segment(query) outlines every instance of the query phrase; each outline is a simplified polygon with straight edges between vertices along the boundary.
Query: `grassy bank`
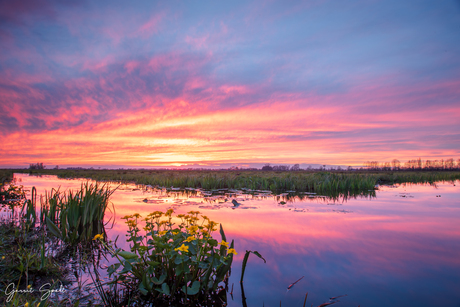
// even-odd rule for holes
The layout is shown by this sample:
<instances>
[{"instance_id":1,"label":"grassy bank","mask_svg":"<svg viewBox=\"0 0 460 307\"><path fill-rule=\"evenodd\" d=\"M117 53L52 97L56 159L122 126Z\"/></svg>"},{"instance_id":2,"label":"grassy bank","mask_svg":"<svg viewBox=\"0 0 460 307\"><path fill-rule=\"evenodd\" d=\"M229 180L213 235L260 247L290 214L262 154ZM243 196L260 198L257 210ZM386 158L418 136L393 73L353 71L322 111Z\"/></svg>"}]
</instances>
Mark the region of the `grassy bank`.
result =
<instances>
[{"instance_id":1,"label":"grassy bank","mask_svg":"<svg viewBox=\"0 0 460 307\"><path fill-rule=\"evenodd\" d=\"M155 186L169 187L215 189L227 188L234 189L246 188L256 190L269 190L276 192L290 190L301 192L313 192L322 194L355 193L363 191L373 190L377 184L418 183L432 183L442 181L451 181L460 179L460 171L380 171L376 172L366 171L352 171L348 172L340 171L327 172L311 171L289 171L285 172L263 171L211 171L179 170L31 170L16 170L20 172L36 174L52 174L62 178L86 178L101 181L130 182Z\"/></svg>"},{"instance_id":2,"label":"grassy bank","mask_svg":"<svg viewBox=\"0 0 460 307\"><path fill-rule=\"evenodd\" d=\"M54 189L41 200L38 209L36 189L32 188L31 199L26 199L23 187L7 183L2 195L6 196L0 201L3 212L0 216L0 293L0 305L19 307L24 306L186 306L227 306L228 280L235 250L233 240L228 241L220 224L220 243L212 236L219 224L195 211L177 215L182 223L173 223L173 210L151 212L144 220L146 225L141 232L137 225L142 215L136 213L122 218L126 220L130 245L129 251L118 248L115 243L107 239L103 222L109 198L113 192L107 185L85 183L79 190L62 192ZM110 255L116 259L115 264L102 266L100 261ZM101 269L106 269L111 281L103 281ZM87 283L83 274L89 274L94 283ZM48 299L53 293L64 293L62 297L56 296ZM77 280L68 279L72 274Z\"/></svg>"}]
</instances>

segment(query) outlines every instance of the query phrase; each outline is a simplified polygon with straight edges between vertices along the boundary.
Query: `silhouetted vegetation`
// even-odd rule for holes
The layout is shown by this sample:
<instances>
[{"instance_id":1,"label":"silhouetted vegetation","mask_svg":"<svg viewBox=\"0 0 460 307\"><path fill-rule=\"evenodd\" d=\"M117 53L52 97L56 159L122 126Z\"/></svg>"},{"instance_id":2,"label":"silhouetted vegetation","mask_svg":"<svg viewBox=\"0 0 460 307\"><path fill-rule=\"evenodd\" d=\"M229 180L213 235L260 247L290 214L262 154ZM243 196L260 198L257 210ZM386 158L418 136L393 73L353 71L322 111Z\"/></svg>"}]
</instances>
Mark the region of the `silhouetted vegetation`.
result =
<instances>
[{"instance_id":1,"label":"silhouetted vegetation","mask_svg":"<svg viewBox=\"0 0 460 307\"><path fill-rule=\"evenodd\" d=\"M47 167L42 164L44 163L39 163L33 164L34 163L30 164L29 169L34 170L41 170L46 168Z\"/></svg>"},{"instance_id":2,"label":"silhouetted vegetation","mask_svg":"<svg viewBox=\"0 0 460 307\"><path fill-rule=\"evenodd\" d=\"M392 171L407 170L405 171L412 170L438 171L449 170L460 170L460 158L456 161L452 158L444 160L445 159L437 160L425 160L425 161L420 158L417 159L409 160L403 164L398 159L393 159L392 162L379 163L378 161L367 161L364 166L369 170L380 170L387 171L394 170Z\"/></svg>"}]
</instances>

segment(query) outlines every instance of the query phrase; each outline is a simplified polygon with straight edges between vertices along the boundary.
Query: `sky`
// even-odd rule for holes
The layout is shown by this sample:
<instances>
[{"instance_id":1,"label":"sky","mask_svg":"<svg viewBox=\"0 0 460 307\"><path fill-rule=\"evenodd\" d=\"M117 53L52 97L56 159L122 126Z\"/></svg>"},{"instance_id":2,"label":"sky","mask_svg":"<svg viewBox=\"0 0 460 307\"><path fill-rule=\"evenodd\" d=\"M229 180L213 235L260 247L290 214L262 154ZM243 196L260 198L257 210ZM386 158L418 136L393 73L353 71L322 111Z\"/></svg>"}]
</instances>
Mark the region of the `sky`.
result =
<instances>
[{"instance_id":1,"label":"sky","mask_svg":"<svg viewBox=\"0 0 460 307\"><path fill-rule=\"evenodd\" d=\"M23 167L40 162L48 166L117 167L260 167L266 163L287 165L298 164L350 165L358 166L369 160L388 162L392 160L460 158L460 1L419 0L307 1L26 1L0 0L0 167Z\"/></svg>"}]
</instances>

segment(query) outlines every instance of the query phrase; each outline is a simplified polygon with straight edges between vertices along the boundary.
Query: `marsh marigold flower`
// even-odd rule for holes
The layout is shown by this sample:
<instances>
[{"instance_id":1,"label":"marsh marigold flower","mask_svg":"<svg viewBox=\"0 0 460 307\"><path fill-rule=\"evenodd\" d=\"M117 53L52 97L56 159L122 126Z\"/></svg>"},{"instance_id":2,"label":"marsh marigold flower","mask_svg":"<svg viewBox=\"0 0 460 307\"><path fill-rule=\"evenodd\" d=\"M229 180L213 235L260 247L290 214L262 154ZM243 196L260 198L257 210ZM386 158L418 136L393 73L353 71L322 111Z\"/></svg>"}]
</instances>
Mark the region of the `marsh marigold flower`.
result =
<instances>
[{"instance_id":1,"label":"marsh marigold flower","mask_svg":"<svg viewBox=\"0 0 460 307\"><path fill-rule=\"evenodd\" d=\"M193 236L189 236L185 241L186 242L190 242L195 240L197 239Z\"/></svg>"},{"instance_id":2,"label":"marsh marigold flower","mask_svg":"<svg viewBox=\"0 0 460 307\"><path fill-rule=\"evenodd\" d=\"M160 231L159 234L160 236L164 236L167 232L168 231Z\"/></svg>"},{"instance_id":3,"label":"marsh marigold flower","mask_svg":"<svg viewBox=\"0 0 460 307\"><path fill-rule=\"evenodd\" d=\"M222 241L222 242L217 244L224 246L228 248L229 247L229 243L223 240Z\"/></svg>"},{"instance_id":4,"label":"marsh marigold flower","mask_svg":"<svg viewBox=\"0 0 460 307\"><path fill-rule=\"evenodd\" d=\"M172 214L173 212L174 214L174 210L172 209L168 209L165 214L167 216L171 216Z\"/></svg>"},{"instance_id":5,"label":"marsh marigold flower","mask_svg":"<svg viewBox=\"0 0 460 307\"><path fill-rule=\"evenodd\" d=\"M237 255L238 254L235 250L234 248L230 248L229 250L228 248L228 254L232 254Z\"/></svg>"},{"instance_id":6,"label":"marsh marigold flower","mask_svg":"<svg viewBox=\"0 0 460 307\"><path fill-rule=\"evenodd\" d=\"M188 252L189 247L184 244L182 244L179 248L175 248L175 251Z\"/></svg>"},{"instance_id":7,"label":"marsh marigold flower","mask_svg":"<svg viewBox=\"0 0 460 307\"><path fill-rule=\"evenodd\" d=\"M103 234L96 234L92 240L96 240L101 239L102 241L103 237Z\"/></svg>"}]
</instances>

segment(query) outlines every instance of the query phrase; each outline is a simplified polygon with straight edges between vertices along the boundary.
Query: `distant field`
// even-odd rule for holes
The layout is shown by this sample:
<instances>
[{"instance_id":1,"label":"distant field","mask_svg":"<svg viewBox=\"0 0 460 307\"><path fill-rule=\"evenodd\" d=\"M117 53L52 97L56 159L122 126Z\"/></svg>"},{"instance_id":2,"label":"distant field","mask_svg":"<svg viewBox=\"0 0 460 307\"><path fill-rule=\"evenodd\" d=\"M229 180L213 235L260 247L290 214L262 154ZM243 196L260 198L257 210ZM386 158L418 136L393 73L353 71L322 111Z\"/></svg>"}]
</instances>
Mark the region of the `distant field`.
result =
<instances>
[{"instance_id":1,"label":"distant field","mask_svg":"<svg viewBox=\"0 0 460 307\"><path fill-rule=\"evenodd\" d=\"M313 192L325 194L350 193L355 194L364 191L374 190L377 184L416 183L432 183L440 181L451 181L460 179L460 171L321 171L284 171L284 172L249 170L153 170L62 170L46 169L44 170L2 170L0 174L15 172L23 173L56 175L61 178L86 178L99 181L130 182L138 184L166 187L215 189L228 188L238 189L245 188L256 190L284 191L289 190L300 192Z\"/></svg>"}]
</instances>

